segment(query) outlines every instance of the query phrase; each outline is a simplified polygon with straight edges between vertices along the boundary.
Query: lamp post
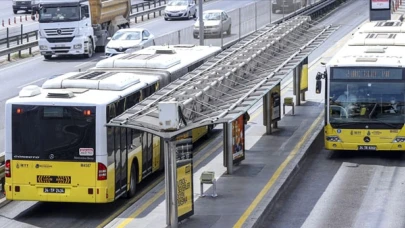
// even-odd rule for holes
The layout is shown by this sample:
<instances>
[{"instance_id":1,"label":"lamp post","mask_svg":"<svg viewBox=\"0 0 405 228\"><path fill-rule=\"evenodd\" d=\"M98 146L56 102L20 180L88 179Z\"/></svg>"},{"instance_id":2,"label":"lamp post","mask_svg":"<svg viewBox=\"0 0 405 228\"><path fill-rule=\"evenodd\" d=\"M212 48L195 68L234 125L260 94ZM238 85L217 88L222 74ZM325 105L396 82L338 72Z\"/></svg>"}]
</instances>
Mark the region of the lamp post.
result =
<instances>
[{"instance_id":1,"label":"lamp post","mask_svg":"<svg viewBox=\"0 0 405 228\"><path fill-rule=\"evenodd\" d=\"M203 46L204 44L204 30L203 13L203 0L199 0L199 6L198 10L199 16L199 35L200 45Z\"/></svg>"}]
</instances>

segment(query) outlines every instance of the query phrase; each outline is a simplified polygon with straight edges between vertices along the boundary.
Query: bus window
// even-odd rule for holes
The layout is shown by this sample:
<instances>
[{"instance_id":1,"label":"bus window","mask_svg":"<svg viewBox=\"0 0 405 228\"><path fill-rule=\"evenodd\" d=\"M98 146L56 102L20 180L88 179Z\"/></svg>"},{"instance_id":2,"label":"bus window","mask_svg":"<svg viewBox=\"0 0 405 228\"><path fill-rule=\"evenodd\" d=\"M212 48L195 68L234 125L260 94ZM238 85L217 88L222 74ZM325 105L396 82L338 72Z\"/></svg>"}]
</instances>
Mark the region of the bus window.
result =
<instances>
[{"instance_id":1,"label":"bus window","mask_svg":"<svg viewBox=\"0 0 405 228\"><path fill-rule=\"evenodd\" d=\"M116 117L116 112L115 105L114 103L112 104L107 105L107 124L112 118Z\"/></svg>"},{"instance_id":2,"label":"bus window","mask_svg":"<svg viewBox=\"0 0 405 228\"><path fill-rule=\"evenodd\" d=\"M150 86L147 87L143 89L143 94L145 98L149 96L150 94Z\"/></svg>"},{"instance_id":3,"label":"bus window","mask_svg":"<svg viewBox=\"0 0 405 228\"><path fill-rule=\"evenodd\" d=\"M114 148L114 128L110 127L107 127L107 149L108 161L108 165L114 163L114 156L113 158L114 152L113 154Z\"/></svg>"},{"instance_id":4,"label":"bus window","mask_svg":"<svg viewBox=\"0 0 405 228\"><path fill-rule=\"evenodd\" d=\"M140 97L140 92L138 92L140 91L136 92L130 95L126 98L126 102L125 106L127 110L128 109L132 107L138 103L139 103Z\"/></svg>"},{"instance_id":5,"label":"bus window","mask_svg":"<svg viewBox=\"0 0 405 228\"><path fill-rule=\"evenodd\" d=\"M117 102L116 103L116 116L120 115L121 114L125 111L125 99L126 98L122 99Z\"/></svg>"}]
</instances>

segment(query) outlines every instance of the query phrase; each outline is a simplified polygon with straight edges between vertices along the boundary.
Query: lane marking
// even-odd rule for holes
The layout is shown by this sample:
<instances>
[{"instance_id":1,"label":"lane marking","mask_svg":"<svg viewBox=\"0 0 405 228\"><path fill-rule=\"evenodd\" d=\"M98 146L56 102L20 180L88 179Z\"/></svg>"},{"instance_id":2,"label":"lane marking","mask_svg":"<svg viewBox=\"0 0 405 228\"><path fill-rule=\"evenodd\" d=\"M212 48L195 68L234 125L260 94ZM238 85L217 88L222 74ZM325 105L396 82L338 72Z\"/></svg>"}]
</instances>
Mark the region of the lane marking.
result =
<instances>
[{"instance_id":1,"label":"lane marking","mask_svg":"<svg viewBox=\"0 0 405 228\"><path fill-rule=\"evenodd\" d=\"M47 79L44 77L39 79L38 79L28 83L22 85L17 87L18 88L22 88L29 85L33 84L42 80Z\"/></svg>"},{"instance_id":2,"label":"lane marking","mask_svg":"<svg viewBox=\"0 0 405 228\"><path fill-rule=\"evenodd\" d=\"M250 215L264 197L268 192L270 189L279 178L281 174L290 162L297 154L299 150L307 140L310 135L311 137L313 131L315 127L319 125L323 118L324 111L322 111L314 122L308 130L296 145L294 148L272 176L264 187L249 206L236 223L233 227L236 228L242 227L245 222Z\"/></svg>"}]
</instances>

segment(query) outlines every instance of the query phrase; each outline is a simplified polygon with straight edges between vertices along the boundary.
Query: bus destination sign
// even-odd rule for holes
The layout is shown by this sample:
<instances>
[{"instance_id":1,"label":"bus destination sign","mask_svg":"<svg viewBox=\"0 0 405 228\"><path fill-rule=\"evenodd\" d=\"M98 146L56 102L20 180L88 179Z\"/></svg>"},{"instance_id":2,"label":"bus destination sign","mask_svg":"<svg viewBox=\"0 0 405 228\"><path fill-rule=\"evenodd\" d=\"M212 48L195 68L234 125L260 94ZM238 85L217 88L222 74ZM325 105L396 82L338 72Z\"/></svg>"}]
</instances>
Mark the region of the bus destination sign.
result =
<instances>
[{"instance_id":1,"label":"bus destination sign","mask_svg":"<svg viewBox=\"0 0 405 228\"><path fill-rule=\"evenodd\" d=\"M332 79L347 79L370 80L400 80L403 78L402 73L402 68L383 68L361 67L343 67L341 68L332 68Z\"/></svg>"}]
</instances>

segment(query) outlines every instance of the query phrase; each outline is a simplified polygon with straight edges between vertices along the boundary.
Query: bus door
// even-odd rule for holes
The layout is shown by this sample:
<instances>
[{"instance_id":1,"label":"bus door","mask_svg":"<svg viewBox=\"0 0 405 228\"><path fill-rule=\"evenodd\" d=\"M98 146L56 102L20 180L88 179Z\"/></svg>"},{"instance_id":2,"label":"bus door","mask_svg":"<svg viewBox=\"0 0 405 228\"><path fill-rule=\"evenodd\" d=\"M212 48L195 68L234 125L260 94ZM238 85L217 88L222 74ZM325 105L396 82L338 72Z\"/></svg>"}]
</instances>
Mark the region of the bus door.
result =
<instances>
[{"instance_id":1,"label":"bus door","mask_svg":"<svg viewBox=\"0 0 405 228\"><path fill-rule=\"evenodd\" d=\"M152 165L153 159L152 161L153 151L153 143L152 134L145 132L143 132L142 135L142 178L146 177L148 175L152 172Z\"/></svg>"},{"instance_id":2,"label":"bus door","mask_svg":"<svg viewBox=\"0 0 405 228\"><path fill-rule=\"evenodd\" d=\"M122 195L126 191L127 179L127 161L126 138L126 129L124 128L115 128L115 140L114 147L115 145L114 153L115 175L115 198L117 198Z\"/></svg>"}]
</instances>

